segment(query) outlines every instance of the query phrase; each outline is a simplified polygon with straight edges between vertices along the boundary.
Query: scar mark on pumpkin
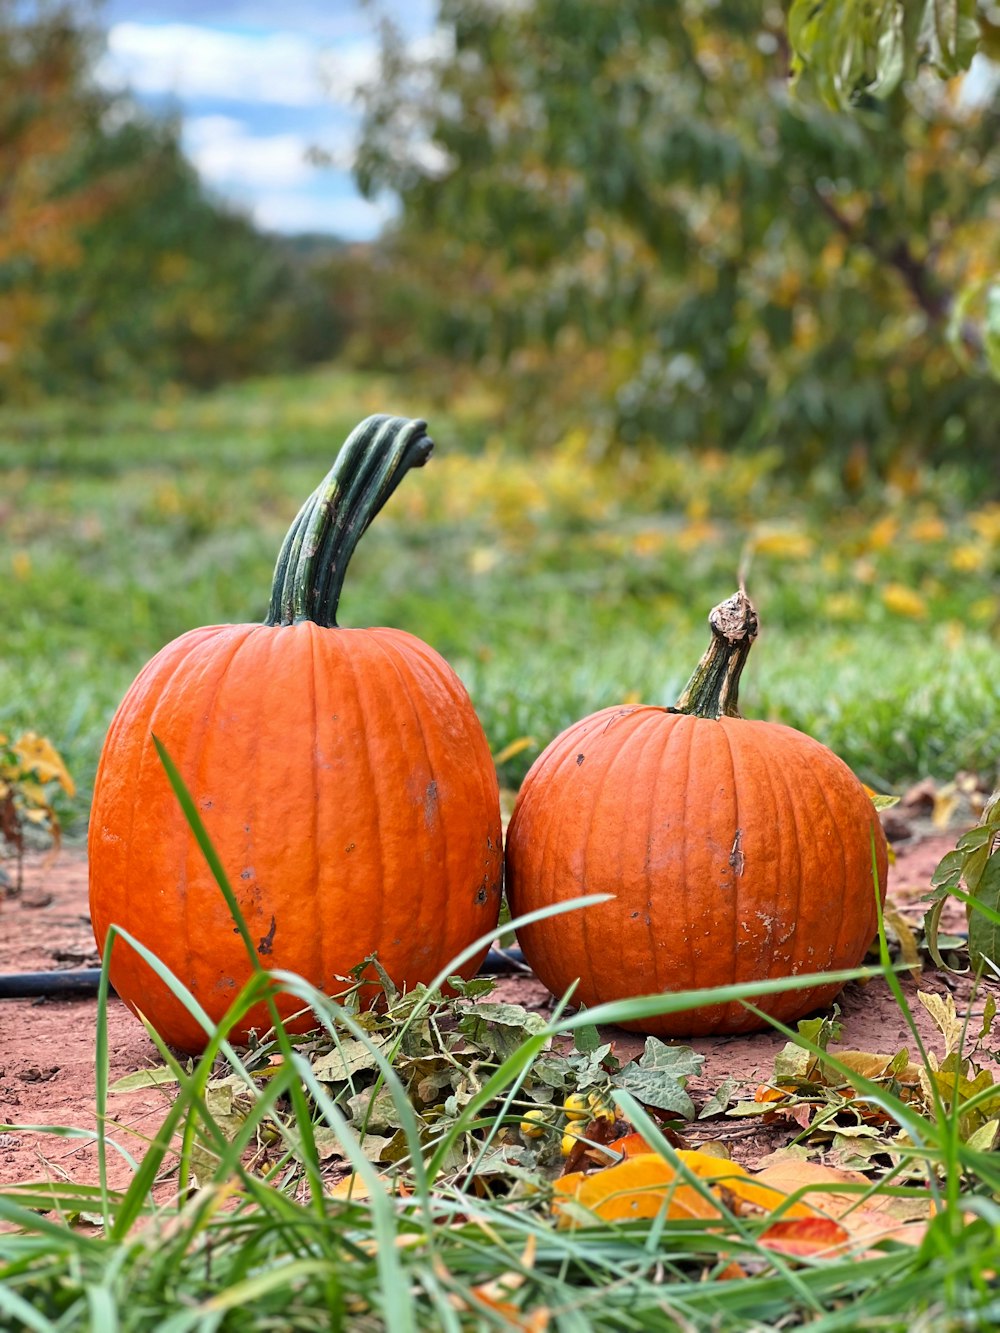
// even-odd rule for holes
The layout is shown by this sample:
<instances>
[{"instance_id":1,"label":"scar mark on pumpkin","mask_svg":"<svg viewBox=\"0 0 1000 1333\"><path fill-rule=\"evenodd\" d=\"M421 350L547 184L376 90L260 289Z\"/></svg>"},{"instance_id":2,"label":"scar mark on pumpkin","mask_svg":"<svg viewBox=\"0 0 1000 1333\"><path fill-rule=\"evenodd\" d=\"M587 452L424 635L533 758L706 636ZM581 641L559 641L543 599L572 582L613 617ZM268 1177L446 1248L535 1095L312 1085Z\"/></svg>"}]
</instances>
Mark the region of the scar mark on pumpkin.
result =
<instances>
[{"instance_id":1,"label":"scar mark on pumpkin","mask_svg":"<svg viewBox=\"0 0 1000 1333\"><path fill-rule=\"evenodd\" d=\"M430 824L434 818L438 801L438 786L436 780L432 780L427 786L424 799L424 814L425 822Z\"/></svg>"},{"instance_id":2,"label":"scar mark on pumpkin","mask_svg":"<svg viewBox=\"0 0 1000 1333\"><path fill-rule=\"evenodd\" d=\"M583 753L579 753L576 758L576 762L577 766L581 765L584 762L585 756Z\"/></svg>"},{"instance_id":3,"label":"scar mark on pumpkin","mask_svg":"<svg viewBox=\"0 0 1000 1333\"><path fill-rule=\"evenodd\" d=\"M742 847L742 829L737 829L730 855L728 859L730 866L737 877L743 876L745 864L745 859Z\"/></svg>"},{"instance_id":4,"label":"scar mark on pumpkin","mask_svg":"<svg viewBox=\"0 0 1000 1333\"><path fill-rule=\"evenodd\" d=\"M272 953L273 944L276 928L276 920L274 915L272 915L269 931L259 942L257 948L260 955L268 955Z\"/></svg>"}]
</instances>

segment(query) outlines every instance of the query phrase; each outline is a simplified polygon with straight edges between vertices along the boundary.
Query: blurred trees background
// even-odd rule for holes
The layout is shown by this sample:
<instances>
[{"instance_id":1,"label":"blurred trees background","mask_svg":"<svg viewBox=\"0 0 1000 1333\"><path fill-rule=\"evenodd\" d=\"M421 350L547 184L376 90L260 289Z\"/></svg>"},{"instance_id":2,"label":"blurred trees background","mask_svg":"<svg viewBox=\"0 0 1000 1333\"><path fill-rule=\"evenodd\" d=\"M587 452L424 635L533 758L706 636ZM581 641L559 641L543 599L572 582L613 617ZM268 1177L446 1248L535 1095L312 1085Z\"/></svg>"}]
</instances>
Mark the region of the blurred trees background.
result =
<instances>
[{"instance_id":1,"label":"blurred trees background","mask_svg":"<svg viewBox=\"0 0 1000 1333\"><path fill-rule=\"evenodd\" d=\"M435 58L416 62L388 36L381 79L368 93L360 178L367 190L392 189L403 201L383 302L399 314L385 321L397 356L399 326L410 329L409 355L423 347L504 371L519 413L529 413L541 437L580 425L598 448L650 440L737 448L774 444L797 466L835 458L848 482L871 461L882 470L959 456L996 469L1000 387L988 374L990 342L975 299L1000 269L1000 110L996 81L944 82L936 75L861 80L872 54L842 98L854 107L849 116L789 90L792 56L785 8L752 0L544 0L508 6L487 0L440 0L441 21L454 32L454 46ZM844 54L820 49L842 10L900 11L895 3L826 6L811 1L800 8L827 15L798 36L814 60L804 82ZM866 56L864 27L846 34L856 55Z\"/></svg>"},{"instance_id":2,"label":"blurred trees background","mask_svg":"<svg viewBox=\"0 0 1000 1333\"><path fill-rule=\"evenodd\" d=\"M366 93L357 179L370 195L389 190L400 199L399 221L377 244L314 256L265 235L208 196L180 151L176 129L95 88L90 74L100 41L75 7L0 0L0 399L100 385L205 384L342 354L363 365L448 379L463 365L498 388L508 427L526 442L576 438L598 454L645 444L777 449L791 467L824 466L850 488L872 471L903 478L914 464L962 459L1000 486L996 430L1000 406L1000 83L995 55L1000 11L986 0L792 0L791 5L740 0L440 0L437 53L419 59L385 26L381 73Z\"/></svg>"},{"instance_id":3,"label":"blurred trees background","mask_svg":"<svg viewBox=\"0 0 1000 1333\"><path fill-rule=\"evenodd\" d=\"M344 330L334 305L313 280L310 263L288 245L257 233L249 222L210 196L181 152L176 125L148 117L129 99L100 90L91 75L102 44L89 12L73 4L0 0L0 401L107 386L120 391L177 381L203 386L250 371L277 370L332 355Z\"/></svg>"}]
</instances>

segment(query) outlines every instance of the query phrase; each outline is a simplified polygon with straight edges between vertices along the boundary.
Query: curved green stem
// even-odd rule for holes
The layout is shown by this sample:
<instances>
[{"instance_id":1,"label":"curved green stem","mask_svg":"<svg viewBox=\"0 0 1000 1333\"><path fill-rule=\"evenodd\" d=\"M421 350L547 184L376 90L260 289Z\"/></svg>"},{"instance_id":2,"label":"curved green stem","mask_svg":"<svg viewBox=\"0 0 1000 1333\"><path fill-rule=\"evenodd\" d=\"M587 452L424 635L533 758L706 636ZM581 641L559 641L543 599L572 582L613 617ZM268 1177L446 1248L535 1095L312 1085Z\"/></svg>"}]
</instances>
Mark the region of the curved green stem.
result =
<instances>
[{"instance_id":1,"label":"curved green stem","mask_svg":"<svg viewBox=\"0 0 1000 1333\"><path fill-rule=\"evenodd\" d=\"M410 468L424 465L433 447L424 421L375 414L359 424L347 438L326 478L305 502L286 535L275 567L269 611L264 623L271 626L290 625L307 619L323 626L336 626L336 613L347 567L358 541Z\"/></svg>"},{"instance_id":2,"label":"curved green stem","mask_svg":"<svg viewBox=\"0 0 1000 1333\"><path fill-rule=\"evenodd\" d=\"M739 680L758 630L758 615L742 587L736 594L714 608L709 617L712 640L672 711L716 720L723 716L740 717L737 705Z\"/></svg>"}]
</instances>

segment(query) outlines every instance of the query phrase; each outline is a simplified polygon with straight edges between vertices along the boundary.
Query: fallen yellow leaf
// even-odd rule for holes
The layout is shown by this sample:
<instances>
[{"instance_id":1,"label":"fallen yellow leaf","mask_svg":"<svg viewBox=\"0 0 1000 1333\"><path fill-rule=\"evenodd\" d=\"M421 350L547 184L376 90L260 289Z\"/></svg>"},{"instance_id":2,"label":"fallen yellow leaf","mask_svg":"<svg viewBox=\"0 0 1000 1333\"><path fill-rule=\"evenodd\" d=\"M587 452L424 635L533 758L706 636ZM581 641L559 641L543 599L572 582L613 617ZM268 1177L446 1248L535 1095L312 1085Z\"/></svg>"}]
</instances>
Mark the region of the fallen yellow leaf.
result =
<instances>
[{"instance_id":1,"label":"fallen yellow leaf","mask_svg":"<svg viewBox=\"0 0 1000 1333\"><path fill-rule=\"evenodd\" d=\"M657 1153L647 1152L627 1157L621 1163L590 1174L575 1172L556 1180L555 1192L578 1204L606 1222L656 1217L663 1208L668 1219L718 1219L724 1216L722 1205L741 1215L773 1212L780 1208L784 1217L814 1217L817 1211L802 1202L783 1207L787 1197L783 1191L764 1184L739 1165L705 1153L681 1149L676 1155L688 1172L706 1182L718 1205L689 1183L675 1167ZM574 1219L560 1209L564 1200L557 1199L555 1206L565 1224L574 1225Z\"/></svg>"}]
</instances>

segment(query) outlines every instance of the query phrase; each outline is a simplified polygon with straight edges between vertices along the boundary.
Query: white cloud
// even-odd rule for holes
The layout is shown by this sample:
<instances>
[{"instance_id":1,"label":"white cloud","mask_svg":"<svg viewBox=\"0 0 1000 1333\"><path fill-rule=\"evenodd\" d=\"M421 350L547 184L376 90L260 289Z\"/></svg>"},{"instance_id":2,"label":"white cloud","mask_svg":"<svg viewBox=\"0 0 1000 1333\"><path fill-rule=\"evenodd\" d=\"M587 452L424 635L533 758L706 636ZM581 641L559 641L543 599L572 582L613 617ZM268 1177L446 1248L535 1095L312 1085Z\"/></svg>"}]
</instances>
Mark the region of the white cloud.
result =
<instances>
[{"instance_id":1,"label":"white cloud","mask_svg":"<svg viewBox=\"0 0 1000 1333\"><path fill-rule=\"evenodd\" d=\"M139 95L173 95L181 101L208 98L299 107L351 102L358 86L373 74L377 66L376 40L360 38L339 44L335 51L298 32L235 32L183 23L149 24L122 22L110 27L107 52L98 72L103 83L129 86Z\"/></svg>"},{"instance_id":2,"label":"white cloud","mask_svg":"<svg viewBox=\"0 0 1000 1333\"><path fill-rule=\"evenodd\" d=\"M225 116L200 116L186 121L183 126L183 144L188 156L206 180L216 186L244 186L254 190L296 186L308 180L316 171L306 159L310 141L300 134L288 133L266 136L253 136L239 120Z\"/></svg>"},{"instance_id":3,"label":"white cloud","mask_svg":"<svg viewBox=\"0 0 1000 1333\"><path fill-rule=\"evenodd\" d=\"M324 197L301 193L289 192L264 194L252 207L253 222L263 229L284 233L316 232L331 233L348 240L366 240L374 238L395 212L389 203L371 203L357 197Z\"/></svg>"},{"instance_id":4,"label":"white cloud","mask_svg":"<svg viewBox=\"0 0 1000 1333\"><path fill-rule=\"evenodd\" d=\"M397 211L390 201L371 203L355 195L348 175L356 153L359 113L354 101L358 88L378 73L378 38L372 30L362 31L353 22L336 33L330 23L292 32L295 7L274 13L284 30L225 27L229 12L212 23L137 21L123 3L130 18L112 24L98 77L110 89L129 87L139 99L172 96L180 113L183 149L208 185L249 213L259 227L285 233L319 231L359 240L374 238ZM439 53L448 34L426 31L431 11L408 32L411 54L420 57ZM313 145L326 154L327 168L316 168L307 155ZM392 5L417 6L408 16L413 19L424 0L391 0ZM206 103L225 104L226 114L210 114ZM282 132L260 132L272 117ZM431 151L431 145L410 144L412 151ZM234 4L264 4L266 0L234 0ZM281 115L261 108L284 108Z\"/></svg>"}]
</instances>

